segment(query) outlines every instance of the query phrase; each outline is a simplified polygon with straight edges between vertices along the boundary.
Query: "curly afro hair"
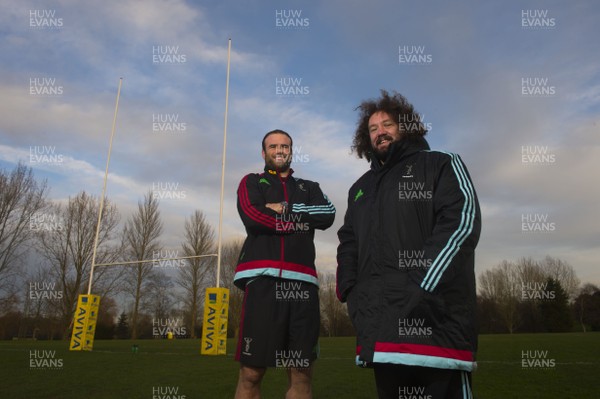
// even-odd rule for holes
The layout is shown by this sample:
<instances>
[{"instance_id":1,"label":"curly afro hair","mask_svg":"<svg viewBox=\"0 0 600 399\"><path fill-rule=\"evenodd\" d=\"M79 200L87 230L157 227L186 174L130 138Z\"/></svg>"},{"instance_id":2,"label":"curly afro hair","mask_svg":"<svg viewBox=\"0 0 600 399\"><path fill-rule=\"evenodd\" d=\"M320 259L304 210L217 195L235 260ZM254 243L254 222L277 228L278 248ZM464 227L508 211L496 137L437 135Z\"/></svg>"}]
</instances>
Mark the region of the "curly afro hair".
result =
<instances>
[{"instance_id":1,"label":"curly afro hair","mask_svg":"<svg viewBox=\"0 0 600 399\"><path fill-rule=\"evenodd\" d=\"M391 96L386 90L381 90L381 98L363 101L356 109L360 111L359 119L353 140L351 150L355 152L359 158L365 158L370 162L374 155L372 149L368 127L369 119L374 113L382 111L386 113L400 125L400 129L405 139L414 139L422 137L426 135L427 131L421 120L419 115L415 110L412 104L408 102L404 96L394 91ZM411 123L402 123L407 121Z\"/></svg>"}]
</instances>

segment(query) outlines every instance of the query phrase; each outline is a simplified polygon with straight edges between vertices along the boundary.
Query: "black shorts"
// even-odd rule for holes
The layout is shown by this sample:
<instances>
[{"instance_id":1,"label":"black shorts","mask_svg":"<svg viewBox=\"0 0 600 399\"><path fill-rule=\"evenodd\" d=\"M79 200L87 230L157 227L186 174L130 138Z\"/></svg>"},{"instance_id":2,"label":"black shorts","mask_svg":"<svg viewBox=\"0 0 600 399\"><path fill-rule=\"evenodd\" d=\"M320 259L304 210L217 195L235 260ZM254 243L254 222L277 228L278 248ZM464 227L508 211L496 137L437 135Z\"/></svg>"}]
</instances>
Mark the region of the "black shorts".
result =
<instances>
[{"instance_id":1,"label":"black shorts","mask_svg":"<svg viewBox=\"0 0 600 399\"><path fill-rule=\"evenodd\" d=\"M236 358L242 365L255 367L298 368L307 368L318 357L318 337L320 328L319 293L316 285L307 282L269 277L258 277L247 284L242 309Z\"/></svg>"}]
</instances>

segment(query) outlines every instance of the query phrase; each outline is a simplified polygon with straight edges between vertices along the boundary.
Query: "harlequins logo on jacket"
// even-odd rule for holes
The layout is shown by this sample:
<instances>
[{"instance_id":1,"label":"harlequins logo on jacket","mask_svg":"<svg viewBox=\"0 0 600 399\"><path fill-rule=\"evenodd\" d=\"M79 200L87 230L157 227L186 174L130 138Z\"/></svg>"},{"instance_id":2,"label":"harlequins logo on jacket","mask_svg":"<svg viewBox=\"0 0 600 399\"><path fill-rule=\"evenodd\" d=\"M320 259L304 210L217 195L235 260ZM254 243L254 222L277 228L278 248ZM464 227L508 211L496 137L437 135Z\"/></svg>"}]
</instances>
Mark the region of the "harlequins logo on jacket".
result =
<instances>
[{"instance_id":1,"label":"harlequins logo on jacket","mask_svg":"<svg viewBox=\"0 0 600 399\"><path fill-rule=\"evenodd\" d=\"M414 164L409 164L405 166L405 170L402 176L402 178L410 178L414 177L412 173L412 171Z\"/></svg>"},{"instance_id":2,"label":"harlequins logo on jacket","mask_svg":"<svg viewBox=\"0 0 600 399\"><path fill-rule=\"evenodd\" d=\"M264 183L268 185L270 185L270 182L265 178L261 178L259 181L259 183Z\"/></svg>"}]
</instances>

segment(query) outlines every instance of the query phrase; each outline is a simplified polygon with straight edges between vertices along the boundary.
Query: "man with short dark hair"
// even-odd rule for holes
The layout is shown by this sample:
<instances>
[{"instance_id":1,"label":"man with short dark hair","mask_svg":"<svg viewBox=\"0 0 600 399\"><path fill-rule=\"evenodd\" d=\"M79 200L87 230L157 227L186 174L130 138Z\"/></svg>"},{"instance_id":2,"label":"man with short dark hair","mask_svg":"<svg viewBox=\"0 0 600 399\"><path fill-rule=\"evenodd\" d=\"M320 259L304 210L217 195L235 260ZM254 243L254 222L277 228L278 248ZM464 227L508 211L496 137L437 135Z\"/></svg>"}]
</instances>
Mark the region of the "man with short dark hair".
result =
<instances>
[{"instance_id":1,"label":"man with short dark hair","mask_svg":"<svg viewBox=\"0 0 600 399\"><path fill-rule=\"evenodd\" d=\"M241 365L235 398L260 398L260 383L268 366L286 369L288 373L288 390L285 398L312 398L311 382L313 361L316 359L320 321L317 274L315 264L314 229L324 230L332 225L335 217L335 208L321 190L318 183L292 176L294 172L290 167L292 159L292 139L289 134L281 130L273 130L266 134L262 142L262 156L265 161L264 172L245 175L238 188L238 210L247 232L247 236L240 255L234 279L236 286L245 290L236 356Z\"/></svg>"},{"instance_id":2,"label":"man with short dark hair","mask_svg":"<svg viewBox=\"0 0 600 399\"><path fill-rule=\"evenodd\" d=\"M370 169L352 185L349 191L348 206L343 225L338 232L340 243L338 248L337 289L338 298L346 304L357 333L357 365L373 367L379 398L424 397L432 399L471 398L471 372L474 368L477 345L474 252L480 233L480 211L476 194L467 169L457 154L430 150L424 137L427 131L413 106L400 94L383 91L380 99L365 101L359 106L360 116L353 142L353 151L370 162Z\"/></svg>"}]
</instances>

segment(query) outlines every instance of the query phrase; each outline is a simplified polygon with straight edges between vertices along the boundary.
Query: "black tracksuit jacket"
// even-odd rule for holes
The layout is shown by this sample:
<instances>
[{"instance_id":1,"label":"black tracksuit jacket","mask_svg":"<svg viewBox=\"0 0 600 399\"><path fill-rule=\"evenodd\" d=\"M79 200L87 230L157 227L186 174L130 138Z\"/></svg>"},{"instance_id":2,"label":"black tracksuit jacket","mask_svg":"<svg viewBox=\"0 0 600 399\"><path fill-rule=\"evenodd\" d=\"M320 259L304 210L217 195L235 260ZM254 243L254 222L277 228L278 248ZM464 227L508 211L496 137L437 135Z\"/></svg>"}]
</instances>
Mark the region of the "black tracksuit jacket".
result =
<instances>
[{"instance_id":1,"label":"black tracksuit jacket","mask_svg":"<svg viewBox=\"0 0 600 399\"><path fill-rule=\"evenodd\" d=\"M348 206L343 225L337 233L340 241L337 257L337 293L340 300L347 303L350 316L357 332L357 364L390 363L470 371L474 368L477 339L475 318L476 302L474 263L474 250L480 234L480 211L476 194L465 166L458 155L430 150L424 138L393 142L384 165L374 159L370 168L349 190Z\"/></svg>"},{"instance_id":2,"label":"black tracksuit jacket","mask_svg":"<svg viewBox=\"0 0 600 399\"><path fill-rule=\"evenodd\" d=\"M238 190L238 211L246 229L247 235L238 262L234 279L236 286L243 289L248 280L260 276L267 276L304 281L318 285L317 274L315 266L315 254L314 239L315 229L326 229L332 225L335 217L335 208L321 190L318 183L293 177L293 169L285 179L275 171L265 168L265 173L255 173L246 175L240 182ZM277 203L284 201L288 202L288 212L282 215L266 207L266 203Z\"/></svg>"}]
</instances>

